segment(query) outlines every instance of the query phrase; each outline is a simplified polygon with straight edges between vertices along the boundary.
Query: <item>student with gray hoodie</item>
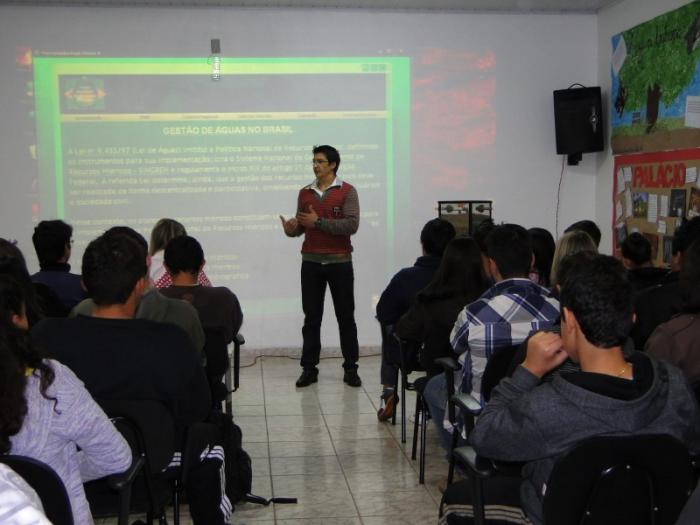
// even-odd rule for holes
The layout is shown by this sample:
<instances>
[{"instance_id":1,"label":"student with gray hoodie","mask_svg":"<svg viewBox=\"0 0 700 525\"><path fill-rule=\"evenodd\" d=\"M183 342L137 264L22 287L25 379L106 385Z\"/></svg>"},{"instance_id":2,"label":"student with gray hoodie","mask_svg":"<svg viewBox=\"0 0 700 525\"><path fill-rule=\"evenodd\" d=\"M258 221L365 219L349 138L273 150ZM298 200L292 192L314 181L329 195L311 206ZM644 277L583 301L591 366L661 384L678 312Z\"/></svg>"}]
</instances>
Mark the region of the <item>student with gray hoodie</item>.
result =
<instances>
[{"instance_id":1,"label":"student with gray hoodie","mask_svg":"<svg viewBox=\"0 0 700 525\"><path fill-rule=\"evenodd\" d=\"M599 435L668 434L685 443L693 453L700 451L700 412L681 370L639 352L625 357L621 348L633 323L632 285L627 281L623 265L612 257L601 255L583 257L573 260L561 288L561 335L542 331L529 339L526 359L509 378L503 380L494 390L470 437L471 442L479 455L497 460L526 462L519 488L512 483L498 487L499 478L489 479L491 486L485 489L487 510L498 503L534 523L542 523L542 500L548 478L557 459L585 439ZM467 523L465 504L471 514L471 505L464 500L469 491L460 481L448 488L442 500L443 524ZM540 383L541 378L568 357L580 365L580 371L559 374L551 383Z\"/></svg>"}]
</instances>

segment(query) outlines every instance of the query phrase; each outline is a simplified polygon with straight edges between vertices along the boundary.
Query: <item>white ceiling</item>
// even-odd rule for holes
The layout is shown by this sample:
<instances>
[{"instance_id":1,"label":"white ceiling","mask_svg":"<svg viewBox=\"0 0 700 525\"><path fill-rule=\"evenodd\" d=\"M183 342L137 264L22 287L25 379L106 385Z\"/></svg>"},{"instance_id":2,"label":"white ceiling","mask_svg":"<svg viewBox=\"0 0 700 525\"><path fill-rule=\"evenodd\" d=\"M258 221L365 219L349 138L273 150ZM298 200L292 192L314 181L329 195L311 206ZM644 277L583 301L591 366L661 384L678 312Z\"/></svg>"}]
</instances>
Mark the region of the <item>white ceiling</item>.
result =
<instances>
[{"instance_id":1,"label":"white ceiling","mask_svg":"<svg viewBox=\"0 0 700 525\"><path fill-rule=\"evenodd\" d=\"M400 10L481 12L547 13L595 13L604 8L620 2L622 0L0 0L0 4L39 5L108 5L112 6L125 5L160 6L218 6L241 7L283 8L324 8Z\"/></svg>"}]
</instances>

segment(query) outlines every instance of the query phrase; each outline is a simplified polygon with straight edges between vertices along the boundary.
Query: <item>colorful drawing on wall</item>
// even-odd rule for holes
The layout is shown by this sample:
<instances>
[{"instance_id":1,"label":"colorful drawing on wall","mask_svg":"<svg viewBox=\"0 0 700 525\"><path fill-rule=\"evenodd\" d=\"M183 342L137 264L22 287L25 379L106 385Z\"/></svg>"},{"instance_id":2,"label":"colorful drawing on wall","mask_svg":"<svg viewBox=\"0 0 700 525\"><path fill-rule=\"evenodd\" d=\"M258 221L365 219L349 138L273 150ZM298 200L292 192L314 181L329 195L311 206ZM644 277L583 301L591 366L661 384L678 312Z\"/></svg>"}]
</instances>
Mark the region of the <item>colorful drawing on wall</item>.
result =
<instances>
[{"instance_id":1,"label":"colorful drawing on wall","mask_svg":"<svg viewBox=\"0 0 700 525\"><path fill-rule=\"evenodd\" d=\"M624 153L700 147L700 41L700 1L694 1L680 8L662 15L612 37L613 52L611 66L612 83L611 96L611 119L612 127L611 146L614 153Z\"/></svg>"},{"instance_id":2,"label":"colorful drawing on wall","mask_svg":"<svg viewBox=\"0 0 700 525\"><path fill-rule=\"evenodd\" d=\"M633 216L640 218L646 218L648 211L648 193L644 192L632 192L633 212Z\"/></svg>"}]
</instances>

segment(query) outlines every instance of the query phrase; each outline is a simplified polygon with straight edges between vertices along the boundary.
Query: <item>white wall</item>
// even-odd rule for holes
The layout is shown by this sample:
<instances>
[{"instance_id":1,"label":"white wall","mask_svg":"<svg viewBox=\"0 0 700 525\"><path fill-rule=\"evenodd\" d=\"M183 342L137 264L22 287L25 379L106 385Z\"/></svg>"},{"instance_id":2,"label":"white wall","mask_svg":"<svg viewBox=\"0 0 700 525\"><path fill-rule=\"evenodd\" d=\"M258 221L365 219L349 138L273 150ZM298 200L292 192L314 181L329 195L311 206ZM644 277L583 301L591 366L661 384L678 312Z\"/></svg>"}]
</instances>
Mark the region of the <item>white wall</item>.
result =
<instances>
[{"instance_id":1,"label":"white wall","mask_svg":"<svg viewBox=\"0 0 700 525\"><path fill-rule=\"evenodd\" d=\"M599 83L603 91L604 109L605 113L609 115L609 100L611 88L611 81L610 62L612 54L611 37L614 35L689 3L687 0L625 0L598 13L598 73ZM603 235L601 243L601 250L609 253L612 249L612 203L614 158L609 146L610 127L608 118L608 123L605 140L607 147L607 151L598 155L598 172L596 190L596 222L600 225Z\"/></svg>"},{"instance_id":2,"label":"white wall","mask_svg":"<svg viewBox=\"0 0 700 525\"><path fill-rule=\"evenodd\" d=\"M598 84L597 17L593 15L526 15L387 12L383 11L142 8L50 7L0 6L0 71L13 71L15 47L27 45L39 50L76 51L102 50L115 56L206 56L210 38L220 38L224 56L350 56L411 55L413 72L419 69L436 49L452 53L452 67L458 67L471 54L492 55L496 64L484 74L496 83L490 103L496 130L492 143L472 151L450 151L416 139L423 126L439 131L440 122L427 123L413 111L413 156L428 160L421 167L413 162L413 186L420 188L405 219L410 225L406 238L398 239L397 269L410 265L419 253L418 233L424 222L435 215L435 201L442 199L494 199L496 219L555 230L556 195L562 161L555 151L552 92L576 82L586 85ZM596 182L601 169L595 155L586 155L580 166L567 168L563 181L559 231L575 220L593 217L601 206L596 204ZM365 299L382 291L363 289L362 272L376 272L376 263L360 244L356 246L356 285L358 325L361 345L378 345L379 335L371 302ZM300 344L301 313L294 319L275 326L247 318L245 332L252 348ZM16 221L27 189L5 188L0 196L1 236L17 238L22 249L31 253L29 220ZM18 150L12 122L0 118L0 156L9 174ZM323 341L332 347L338 343L331 305L327 305ZM0 75L0 117L3 105L17 89L10 74ZM289 259L279 270L289 272L289 280L298 280L298 247L288 248ZM430 113L449 121L450 113L437 100ZM431 182L434 176L452 177L450 184L441 186ZM463 77L454 75L457 89Z\"/></svg>"}]
</instances>

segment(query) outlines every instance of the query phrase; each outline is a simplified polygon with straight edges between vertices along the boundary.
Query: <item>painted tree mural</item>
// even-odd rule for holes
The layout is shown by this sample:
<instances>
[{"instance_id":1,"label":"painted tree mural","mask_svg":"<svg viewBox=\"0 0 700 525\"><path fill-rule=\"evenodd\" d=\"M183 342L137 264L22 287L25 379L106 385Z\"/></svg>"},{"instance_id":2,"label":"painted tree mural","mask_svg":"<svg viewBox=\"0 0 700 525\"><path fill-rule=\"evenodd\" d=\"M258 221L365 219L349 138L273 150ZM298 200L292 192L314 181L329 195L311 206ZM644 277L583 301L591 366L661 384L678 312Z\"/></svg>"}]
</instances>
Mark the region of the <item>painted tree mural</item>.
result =
<instances>
[{"instance_id":1,"label":"painted tree mural","mask_svg":"<svg viewBox=\"0 0 700 525\"><path fill-rule=\"evenodd\" d=\"M645 109L646 119L646 133L650 133L656 124L659 112L659 101L669 106L693 78L700 53L700 2L696 1L660 17L622 33L627 47L627 57L619 73L620 84L616 108L620 114L623 107L626 112ZM624 92L624 98L619 97Z\"/></svg>"}]
</instances>

